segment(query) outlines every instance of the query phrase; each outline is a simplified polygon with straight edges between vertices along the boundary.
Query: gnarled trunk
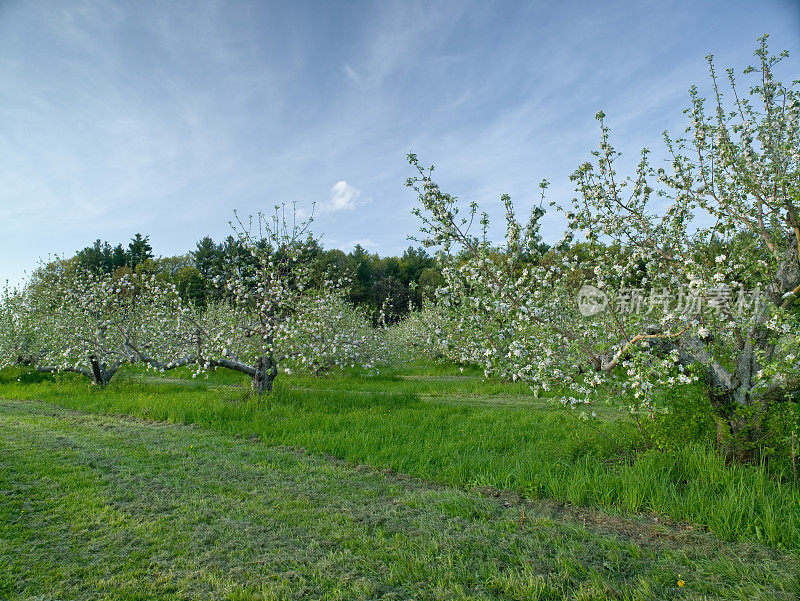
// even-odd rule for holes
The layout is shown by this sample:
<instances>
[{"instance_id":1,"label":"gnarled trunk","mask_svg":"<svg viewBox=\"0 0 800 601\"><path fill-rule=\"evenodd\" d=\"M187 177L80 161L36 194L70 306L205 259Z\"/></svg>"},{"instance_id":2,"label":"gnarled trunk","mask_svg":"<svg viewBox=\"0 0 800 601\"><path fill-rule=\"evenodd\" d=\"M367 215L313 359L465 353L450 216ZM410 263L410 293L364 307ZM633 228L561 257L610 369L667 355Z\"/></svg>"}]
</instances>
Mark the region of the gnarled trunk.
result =
<instances>
[{"instance_id":1,"label":"gnarled trunk","mask_svg":"<svg viewBox=\"0 0 800 601\"><path fill-rule=\"evenodd\" d=\"M752 388L749 383L744 383L730 390L713 389L709 391L709 398L717 416L717 442L720 449L728 461L743 463L758 460L758 446L763 437L763 419L766 408L765 404L760 403L752 397Z\"/></svg>"},{"instance_id":2,"label":"gnarled trunk","mask_svg":"<svg viewBox=\"0 0 800 601\"><path fill-rule=\"evenodd\" d=\"M272 390L272 385L274 380L277 375L277 366L272 356L265 356L263 355L258 357L255 366L255 370L252 376L251 388L253 393L259 395Z\"/></svg>"},{"instance_id":3,"label":"gnarled trunk","mask_svg":"<svg viewBox=\"0 0 800 601\"><path fill-rule=\"evenodd\" d=\"M92 384L101 387L105 387L110 381L118 370L120 362L116 362L109 368L106 363L94 355L89 355L90 367L90 377Z\"/></svg>"},{"instance_id":4,"label":"gnarled trunk","mask_svg":"<svg viewBox=\"0 0 800 601\"><path fill-rule=\"evenodd\" d=\"M223 357L218 359L204 359L201 352L197 360L203 368L208 369L214 367L222 367L245 374L251 377L251 389L253 393L260 395L266 392L270 392L272 388L272 384L278 372L277 367L277 363L271 354L258 356L253 364L245 363L237 359Z\"/></svg>"},{"instance_id":5,"label":"gnarled trunk","mask_svg":"<svg viewBox=\"0 0 800 601\"><path fill-rule=\"evenodd\" d=\"M95 355L89 355L89 368L81 367L65 366L67 367L56 366L36 365L36 370L45 373L50 373L69 372L78 373L86 377L91 381L92 385L103 387L107 385L116 373L122 363L122 360L117 359L110 367Z\"/></svg>"}]
</instances>

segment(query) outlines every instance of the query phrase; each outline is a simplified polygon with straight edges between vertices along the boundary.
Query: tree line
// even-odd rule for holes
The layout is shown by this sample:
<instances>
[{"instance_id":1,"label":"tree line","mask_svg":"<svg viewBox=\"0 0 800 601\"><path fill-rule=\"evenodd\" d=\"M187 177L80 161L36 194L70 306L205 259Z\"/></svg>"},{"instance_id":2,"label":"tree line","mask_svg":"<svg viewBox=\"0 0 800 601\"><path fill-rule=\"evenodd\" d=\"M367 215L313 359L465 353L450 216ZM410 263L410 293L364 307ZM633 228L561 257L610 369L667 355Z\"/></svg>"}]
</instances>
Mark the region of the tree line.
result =
<instances>
[{"instance_id":1,"label":"tree line","mask_svg":"<svg viewBox=\"0 0 800 601\"><path fill-rule=\"evenodd\" d=\"M321 282L327 278L347 282L347 296L352 305L363 309L376 323L379 319L394 322L423 305L423 299L432 297L434 291L443 281L441 271L435 259L423 249L411 246L400 256L382 257L358 245L350 252L334 249L325 249L317 239L310 237L301 242L300 260L308 263L316 281ZM144 271L161 275L174 284L185 301L203 307L225 296L227 292L217 284L227 281L234 272L253 268L253 257L238 238L230 235L218 243L210 236L205 236L197 242L194 249L182 255L167 257L155 256L149 236L136 232L127 246L98 240L78 252L65 263L96 274L119 274Z\"/></svg>"}]
</instances>

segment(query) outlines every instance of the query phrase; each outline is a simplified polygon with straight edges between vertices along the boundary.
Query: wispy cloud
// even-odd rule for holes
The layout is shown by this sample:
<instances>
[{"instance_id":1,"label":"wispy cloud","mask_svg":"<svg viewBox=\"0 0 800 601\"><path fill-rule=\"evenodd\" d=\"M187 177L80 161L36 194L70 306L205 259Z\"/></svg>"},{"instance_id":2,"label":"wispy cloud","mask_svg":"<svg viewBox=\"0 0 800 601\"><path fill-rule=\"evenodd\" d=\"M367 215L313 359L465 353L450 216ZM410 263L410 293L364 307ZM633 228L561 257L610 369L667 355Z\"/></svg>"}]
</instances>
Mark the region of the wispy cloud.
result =
<instances>
[{"instance_id":1,"label":"wispy cloud","mask_svg":"<svg viewBox=\"0 0 800 601\"><path fill-rule=\"evenodd\" d=\"M361 80L360 76L350 64L345 64L343 67L343 71L348 79L358 84Z\"/></svg>"}]
</instances>

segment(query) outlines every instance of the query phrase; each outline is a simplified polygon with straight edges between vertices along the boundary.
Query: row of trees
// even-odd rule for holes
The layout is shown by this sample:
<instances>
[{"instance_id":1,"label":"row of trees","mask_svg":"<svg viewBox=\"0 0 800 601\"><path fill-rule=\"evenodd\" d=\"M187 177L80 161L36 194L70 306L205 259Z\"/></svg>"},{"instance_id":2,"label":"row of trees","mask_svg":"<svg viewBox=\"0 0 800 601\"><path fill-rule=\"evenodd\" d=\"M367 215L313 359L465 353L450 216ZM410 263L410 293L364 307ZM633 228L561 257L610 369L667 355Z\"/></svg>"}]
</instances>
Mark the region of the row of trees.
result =
<instances>
[{"instance_id":1,"label":"row of trees","mask_svg":"<svg viewBox=\"0 0 800 601\"><path fill-rule=\"evenodd\" d=\"M0 306L0 365L26 363L43 372L78 372L99 386L106 386L125 362L139 362L160 371L193 364L199 371L220 367L242 372L251 378L254 393L268 392L280 369L289 370L296 366L320 375L334 367L357 366L371 368L401 354L390 350L393 343L387 329L373 327L365 311L349 304L343 280L316 279L319 275L302 255L309 245L307 223L289 228L279 207L274 214L236 224L235 230L238 247L247 255L247 261L214 282L223 293L200 306L183 299L176 285L155 272L120 270L109 272L83 269L70 262L57 262L37 272L37 277L22 291L6 291Z\"/></svg>"}]
</instances>

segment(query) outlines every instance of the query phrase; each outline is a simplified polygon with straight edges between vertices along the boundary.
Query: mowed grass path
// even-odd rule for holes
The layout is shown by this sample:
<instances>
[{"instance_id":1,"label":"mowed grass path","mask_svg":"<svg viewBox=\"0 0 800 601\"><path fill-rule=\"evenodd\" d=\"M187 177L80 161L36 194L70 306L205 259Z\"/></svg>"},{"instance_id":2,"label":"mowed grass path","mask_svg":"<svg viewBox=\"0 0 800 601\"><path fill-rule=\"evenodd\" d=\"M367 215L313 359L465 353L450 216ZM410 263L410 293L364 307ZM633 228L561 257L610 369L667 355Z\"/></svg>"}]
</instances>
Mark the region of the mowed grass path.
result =
<instances>
[{"instance_id":1,"label":"mowed grass path","mask_svg":"<svg viewBox=\"0 0 800 601\"><path fill-rule=\"evenodd\" d=\"M557 599L794 599L798 588L798 558L760 546L725 543L708 534L665 528L646 521L585 513L586 523L547 504L504 500L348 465L291 449L199 428L77 412L36 401L0 401L0 597L15 599Z\"/></svg>"}]
</instances>

